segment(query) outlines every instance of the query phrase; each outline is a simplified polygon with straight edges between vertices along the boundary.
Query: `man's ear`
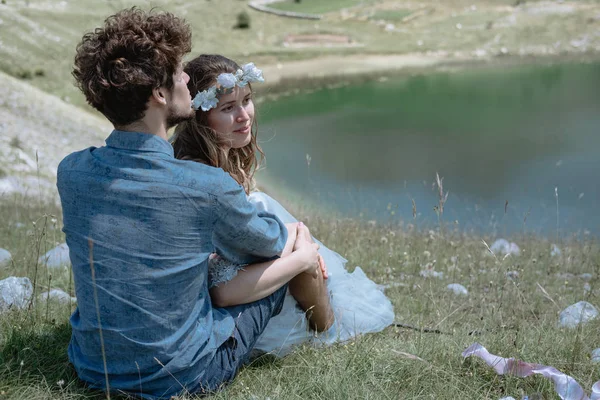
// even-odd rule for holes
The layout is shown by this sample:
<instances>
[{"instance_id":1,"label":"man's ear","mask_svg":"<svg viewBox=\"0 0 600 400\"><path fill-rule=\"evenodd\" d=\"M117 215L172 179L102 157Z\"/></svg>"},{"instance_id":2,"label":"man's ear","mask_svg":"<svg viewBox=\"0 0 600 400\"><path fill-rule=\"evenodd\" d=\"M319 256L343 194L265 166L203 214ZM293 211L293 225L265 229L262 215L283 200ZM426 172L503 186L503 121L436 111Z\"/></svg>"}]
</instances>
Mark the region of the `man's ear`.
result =
<instances>
[{"instance_id":1,"label":"man's ear","mask_svg":"<svg viewBox=\"0 0 600 400\"><path fill-rule=\"evenodd\" d=\"M165 94L166 94L166 90L163 86L156 88L155 87L152 91L152 100L159 104L165 105L167 104L167 100Z\"/></svg>"}]
</instances>

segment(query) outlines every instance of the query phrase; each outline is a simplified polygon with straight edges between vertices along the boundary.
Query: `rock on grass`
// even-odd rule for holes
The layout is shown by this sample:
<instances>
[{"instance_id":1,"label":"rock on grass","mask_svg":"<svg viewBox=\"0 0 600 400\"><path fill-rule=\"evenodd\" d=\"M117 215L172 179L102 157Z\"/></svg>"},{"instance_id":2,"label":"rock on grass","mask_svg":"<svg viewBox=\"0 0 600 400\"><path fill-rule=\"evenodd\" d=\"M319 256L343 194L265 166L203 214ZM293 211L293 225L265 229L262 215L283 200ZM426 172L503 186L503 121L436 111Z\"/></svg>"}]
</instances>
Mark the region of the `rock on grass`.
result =
<instances>
[{"instance_id":1,"label":"rock on grass","mask_svg":"<svg viewBox=\"0 0 600 400\"><path fill-rule=\"evenodd\" d=\"M33 294L33 286L28 277L21 277L21 278L13 276L0 281L0 312L3 312L13 308L22 309L27 307Z\"/></svg>"},{"instance_id":2,"label":"rock on grass","mask_svg":"<svg viewBox=\"0 0 600 400\"><path fill-rule=\"evenodd\" d=\"M561 312L559 318L559 326L561 327L574 328L581 324L586 323L598 317L598 312L596 308L591 304L585 301L581 301L568 307Z\"/></svg>"},{"instance_id":3,"label":"rock on grass","mask_svg":"<svg viewBox=\"0 0 600 400\"><path fill-rule=\"evenodd\" d=\"M11 264L12 256L10 252L2 248L0 248L0 268L3 268Z\"/></svg>"}]
</instances>

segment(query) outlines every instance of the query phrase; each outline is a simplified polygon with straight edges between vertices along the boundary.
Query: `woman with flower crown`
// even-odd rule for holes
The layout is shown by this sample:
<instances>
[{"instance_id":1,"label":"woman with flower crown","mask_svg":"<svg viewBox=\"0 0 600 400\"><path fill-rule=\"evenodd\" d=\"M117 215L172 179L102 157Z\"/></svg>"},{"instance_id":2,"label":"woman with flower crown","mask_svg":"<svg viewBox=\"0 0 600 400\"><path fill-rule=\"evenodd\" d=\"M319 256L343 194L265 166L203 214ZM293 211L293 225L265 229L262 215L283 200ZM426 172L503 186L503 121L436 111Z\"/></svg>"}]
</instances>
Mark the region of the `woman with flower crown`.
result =
<instances>
[{"instance_id":1,"label":"woman with flower crown","mask_svg":"<svg viewBox=\"0 0 600 400\"><path fill-rule=\"evenodd\" d=\"M256 139L257 129L251 84L264 81L261 70L252 63L240 67L234 61L219 55L201 55L188 63L184 69L190 77L188 88L194 97L193 106L197 110L196 117L177 126L173 141L176 158L198 161L225 170L242 186L259 212L267 212L278 216L285 224L298 221L276 201L266 194L255 190L254 173L257 167L257 154L262 159L264 155ZM320 282L325 293L329 293L329 304L310 306L312 276L298 277L291 282L282 310L278 316L272 318L255 346L257 350L282 356L290 352L293 346L301 343L326 344L347 340L359 334L380 331L393 322L394 314L390 301L358 266L351 275L343 268L347 260L319 243L319 261L323 278ZM260 281L245 280L245 275L258 271L266 265L235 265L215 255L209 264L209 284L211 296L218 305L228 306L245 303L244 294L260 286ZM320 329L312 322L315 318L325 322L329 329ZM299 233L312 241L308 229L304 227ZM249 288L248 282L255 286Z\"/></svg>"}]
</instances>

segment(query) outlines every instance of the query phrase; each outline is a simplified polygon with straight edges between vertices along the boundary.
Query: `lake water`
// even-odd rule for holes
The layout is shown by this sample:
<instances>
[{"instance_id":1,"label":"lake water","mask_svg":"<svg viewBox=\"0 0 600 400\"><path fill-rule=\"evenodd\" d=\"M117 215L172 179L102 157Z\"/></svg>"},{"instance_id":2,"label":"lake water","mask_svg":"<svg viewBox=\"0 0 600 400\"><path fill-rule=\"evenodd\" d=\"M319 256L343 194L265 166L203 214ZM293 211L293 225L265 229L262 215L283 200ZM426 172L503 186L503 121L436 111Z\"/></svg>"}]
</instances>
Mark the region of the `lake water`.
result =
<instances>
[{"instance_id":1,"label":"lake water","mask_svg":"<svg viewBox=\"0 0 600 400\"><path fill-rule=\"evenodd\" d=\"M589 231L600 234L600 85L600 63L516 67L418 75L296 95L260 105L260 142L267 155L266 176L300 196L316 199L346 215L384 221L401 219L424 227L437 223L438 189L433 185L437 171L443 179L444 190L449 192L442 218L467 230L504 233L527 231L554 237L559 229L561 234ZM413 217L413 200L418 216Z\"/></svg>"}]
</instances>

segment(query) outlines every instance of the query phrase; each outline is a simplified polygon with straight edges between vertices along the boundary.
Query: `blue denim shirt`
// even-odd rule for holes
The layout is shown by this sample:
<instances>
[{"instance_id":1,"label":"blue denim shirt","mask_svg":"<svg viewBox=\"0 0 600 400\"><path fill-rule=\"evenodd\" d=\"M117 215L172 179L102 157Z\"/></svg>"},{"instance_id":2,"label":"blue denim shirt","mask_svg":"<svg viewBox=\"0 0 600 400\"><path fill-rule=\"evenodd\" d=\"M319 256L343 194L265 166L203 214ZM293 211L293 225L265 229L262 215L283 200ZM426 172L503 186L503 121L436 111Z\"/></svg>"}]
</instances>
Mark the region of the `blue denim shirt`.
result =
<instances>
[{"instance_id":1,"label":"blue denim shirt","mask_svg":"<svg viewBox=\"0 0 600 400\"><path fill-rule=\"evenodd\" d=\"M168 397L205 382L211 374L207 369L218 347L230 337L234 328L234 317L225 310L212 307L207 286L208 257L213 252L236 263L245 264L276 257L282 252L288 232L279 218L267 213L260 213L248 202L243 188L221 169L194 162L174 159L172 145L155 135L114 130L107 139L105 147L91 148L71 154L59 164L57 184L63 208L64 229L73 267L78 307L71 317L72 339L67 352L80 377L95 387L105 388L104 351L111 390L126 390L151 398ZM99 332L102 328L103 350Z\"/></svg>"}]
</instances>

